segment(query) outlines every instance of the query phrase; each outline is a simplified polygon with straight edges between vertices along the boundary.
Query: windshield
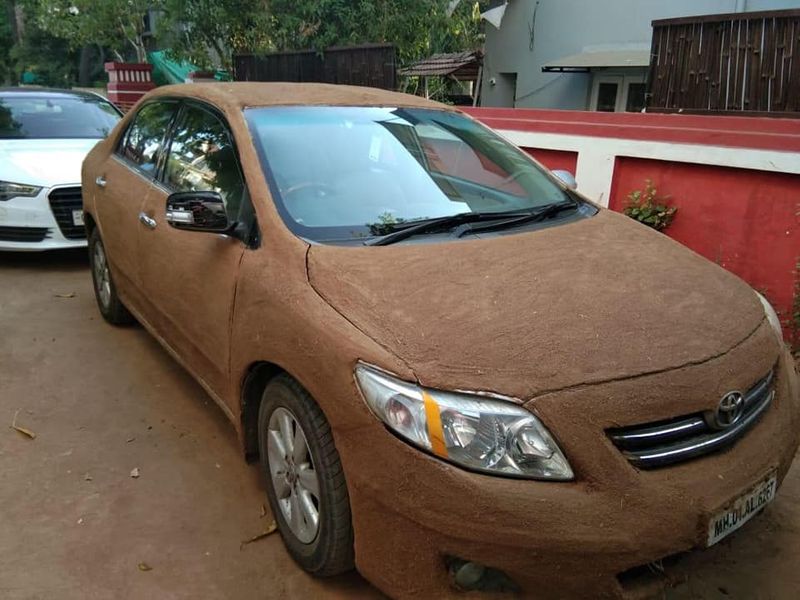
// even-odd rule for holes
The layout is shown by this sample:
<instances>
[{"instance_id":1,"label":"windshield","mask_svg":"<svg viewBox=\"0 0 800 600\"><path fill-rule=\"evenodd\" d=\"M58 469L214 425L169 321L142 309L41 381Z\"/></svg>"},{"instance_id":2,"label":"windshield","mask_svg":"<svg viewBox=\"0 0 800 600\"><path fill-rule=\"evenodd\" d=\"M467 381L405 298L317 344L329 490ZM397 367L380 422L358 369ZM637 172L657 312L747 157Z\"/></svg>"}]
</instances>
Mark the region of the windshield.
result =
<instances>
[{"instance_id":1,"label":"windshield","mask_svg":"<svg viewBox=\"0 0 800 600\"><path fill-rule=\"evenodd\" d=\"M248 109L245 113L277 206L288 226L299 235L315 241L341 241L379 236L413 223L465 213L518 213L569 200L569 196L520 150L475 121L460 114L442 110L370 107L324 107L277 107Z\"/></svg>"},{"instance_id":2,"label":"windshield","mask_svg":"<svg viewBox=\"0 0 800 600\"><path fill-rule=\"evenodd\" d=\"M0 139L24 139L105 138L120 119L120 114L112 104L97 97L87 96L51 97L22 94L11 96L0 97Z\"/></svg>"}]
</instances>

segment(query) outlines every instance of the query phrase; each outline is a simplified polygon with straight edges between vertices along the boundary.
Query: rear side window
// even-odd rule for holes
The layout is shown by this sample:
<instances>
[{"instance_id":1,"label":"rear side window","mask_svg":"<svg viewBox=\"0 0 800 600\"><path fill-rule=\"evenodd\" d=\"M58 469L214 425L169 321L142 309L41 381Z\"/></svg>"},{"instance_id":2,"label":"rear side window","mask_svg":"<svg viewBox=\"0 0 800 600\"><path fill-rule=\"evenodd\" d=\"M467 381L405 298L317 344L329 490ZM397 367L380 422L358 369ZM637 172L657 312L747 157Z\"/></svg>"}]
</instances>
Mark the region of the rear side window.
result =
<instances>
[{"instance_id":1,"label":"rear side window","mask_svg":"<svg viewBox=\"0 0 800 600\"><path fill-rule=\"evenodd\" d=\"M177 102L154 102L146 105L140 109L129 127L118 152L124 158L146 174L154 176L162 149L165 137L177 107Z\"/></svg>"},{"instance_id":2,"label":"rear side window","mask_svg":"<svg viewBox=\"0 0 800 600\"><path fill-rule=\"evenodd\" d=\"M224 201L227 213L235 218L240 208L245 188L234 146L227 127L217 116L199 106L187 105L182 112L174 131L165 170L165 183L176 192L199 191L213 191L219 193Z\"/></svg>"}]
</instances>

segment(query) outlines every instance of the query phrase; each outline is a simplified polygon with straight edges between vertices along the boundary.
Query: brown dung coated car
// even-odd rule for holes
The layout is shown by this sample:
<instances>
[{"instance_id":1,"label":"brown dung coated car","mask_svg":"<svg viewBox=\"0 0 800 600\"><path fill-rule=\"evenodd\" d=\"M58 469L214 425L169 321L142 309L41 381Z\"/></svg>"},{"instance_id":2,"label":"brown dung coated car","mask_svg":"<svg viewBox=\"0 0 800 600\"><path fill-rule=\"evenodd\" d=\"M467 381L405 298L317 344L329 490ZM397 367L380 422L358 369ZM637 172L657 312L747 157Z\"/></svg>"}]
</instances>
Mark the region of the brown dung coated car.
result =
<instances>
[{"instance_id":1,"label":"brown dung coated car","mask_svg":"<svg viewBox=\"0 0 800 600\"><path fill-rule=\"evenodd\" d=\"M516 148L456 109L407 95L351 87L293 84L220 83L165 87L148 94L88 156L83 166L83 189L93 277L100 311L114 325L138 320L195 376L235 425L246 457L261 460L270 504L287 549L305 570L326 577L356 567L369 581L393 597L441 598L471 590L541 597L614 596L637 590L639 568L674 554L715 544L770 503L794 456L800 430L799 384L772 307L741 280L660 234L589 202Z\"/></svg>"}]
</instances>

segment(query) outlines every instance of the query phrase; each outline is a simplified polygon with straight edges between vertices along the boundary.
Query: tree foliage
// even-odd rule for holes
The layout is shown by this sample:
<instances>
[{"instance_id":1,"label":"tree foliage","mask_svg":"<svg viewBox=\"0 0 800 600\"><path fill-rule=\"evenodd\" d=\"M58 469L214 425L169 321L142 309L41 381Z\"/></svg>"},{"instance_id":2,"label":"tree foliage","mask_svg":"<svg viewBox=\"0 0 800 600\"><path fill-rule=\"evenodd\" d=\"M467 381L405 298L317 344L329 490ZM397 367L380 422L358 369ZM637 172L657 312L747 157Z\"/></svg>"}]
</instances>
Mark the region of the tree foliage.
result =
<instances>
[{"instance_id":1,"label":"tree foliage","mask_svg":"<svg viewBox=\"0 0 800 600\"><path fill-rule=\"evenodd\" d=\"M270 21L268 0L164 0L163 9L158 29L159 35L170 51L173 58L184 59L204 67L218 64L230 69L233 54L244 52L263 52L272 48L269 32Z\"/></svg>"},{"instance_id":2,"label":"tree foliage","mask_svg":"<svg viewBox=\"0 0 800 600\"><path fill-rule=\"evenodd\" d=\"M398 49L401 63L408 63L433 53L473 49L481 44L480 31L480 11L489 3L472 0L462 0L452 15L446 13L451 0L271 0L271 29L275 48L282 50L311 48L320 50L332 46L377 42L395 44Z\"/></svg>"},{"instance_id":3,"label":"tree foliage","mask_svg":"<svg viewBox=\"0 0 800 600\"><path fill-rule=\"evenodd\" d=\"M13 8L13 4L7 1L0 1L0 84L7 83L13 80L13 66L10 51L15 42L12 28Z\"/></svg>"},{"instance_id":4,"label":"tree foliage","mask_svg":"<svg viewBox=\"0 0 800 600\"><path fill-rule=\"evenodd\" d=\"M4 2L25 3L35 23L44 33L65 40L73 50L90 45L114 51L119 61L133 55L137 61L146 62L146 14L158 14L157 45L168 50L173 59L187 60L204 67L219 66L230 67L233 54L304 49L323 50L327 47L368 43L393 43L398 49L401 65L434 53L473 49L481 45L480 11L488 6L488 0L462 0L452 15L447 12L452 0L0 0ZM7 29L0 20L0 41Z\"/></svg>"},{"instance_id":5,"label":"tree foliage","mask_svg":"<svg viewBox=\"0 0 800 600\"><path fill-rule=\"evenodd\" d=\"M42 30L55 36L69 41L71 47L76 48L89 44L94 44L108 48L116 54L119 60L123 60L127 50L132 50L138 62L146 62L146 49L144 39L148 9L159 10L164 0L28 0L32 3L37 23Z\"/></svg>"},{"instance_id":6,"label":"tree foliage","mask_svg":"<svg viewBox=\"0 0 800 600\"><path fill-rule=\"evenodd\" d=\"M20 74L27 72L35 75L35 82L46 86L69 88L77 82L78 60L79 53L71 48L65 40L53 36L35 26L28 26L25 31L25 35L20 42L13 47L10 53L16 72Z\"/></svg>"},{"instance_id":7,"label":"tree foliage","mask_svg":"<svg viewBox=\"0 0 800 600\"><path fill-rule=\"evenodd\" d=\"M452 15L447 14L448 0L163 0L159 36L174 58L185 59L203 66L218 64L229 68L233 54L306 49L323 50L328 47L377 42L395 44L398 48L401 62L407 63L432 53L473 49L481 45L480 26L480 11L488 5L487 1L463 0Z\"/></svg>"},{"instance_id":8,"label":"tree foliage","mask_svg":"<svg viewBox=\"0 0 800 600\"><path fill-rule=\"evenodd\" d=\"M35 7L30 0L0 0L0 82L18 83L23 73L35 74L35 81L45 85L57 87L68 87L76 81L77 72L78 54L70 48L65 40L56 37L41 29L37 24L35 17ZM19 32L16 21L19 16Z\"/></svg>"}]
</instances>

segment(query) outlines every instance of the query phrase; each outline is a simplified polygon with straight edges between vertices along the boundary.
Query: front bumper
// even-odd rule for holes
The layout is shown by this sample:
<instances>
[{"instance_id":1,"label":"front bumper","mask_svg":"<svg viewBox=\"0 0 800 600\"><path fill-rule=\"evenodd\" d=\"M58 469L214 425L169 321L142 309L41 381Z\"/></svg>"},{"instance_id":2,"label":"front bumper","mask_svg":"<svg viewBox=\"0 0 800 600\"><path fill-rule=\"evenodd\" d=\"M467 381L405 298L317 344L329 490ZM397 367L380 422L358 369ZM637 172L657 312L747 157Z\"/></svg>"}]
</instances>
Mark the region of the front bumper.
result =
<instances>
[{"instance_id":1,"label":"front bumper","mask_svg":"<svg viewBox=\"0 0 800 600\"><path fill-rule=\"evenodd\" d=\"M762 352L768 332L760 331L727 355L698 365L665 373L553 394L533 402L533 408L557 436L578 477L570 483L524 481L469 473L411 448L378 425L336 437L347 476L353 515L357 567L367 579L392 597L463 597L453 586L445 564L449 555L503 571L521 588L522 596L551 597L620 597L630 593L619 576L633 568L705 545L708 519L776 467L782 481L797 450L800 415L797 380L788 352L781 356L776 371L776 399L761 421L729 450L662 469L640 472L627 461L604 433L608 427L662 418L643 396L669 381L672 391L692 397L723 393L731 380L755 381L773 366L775 353ZM606 407L613 416L617 403L623 401L630 423L603 416ZM663 408L673 417L677 400Z\"/></svg>"},{"instance_id":2,"label":"front bumper","mask_svg":"<svg viewBox=\"0 0 800 600\"><path fill-rule=\"evenodd\" d=\"M84 237L80 239L70 238L65 235L54 215L49 198L50 192L79 188L81 184L72 184L42 189L36 197L19 197L0 202L0 251L40 251L87 247L87 241Z\"/></svg>"}]
</instances>

